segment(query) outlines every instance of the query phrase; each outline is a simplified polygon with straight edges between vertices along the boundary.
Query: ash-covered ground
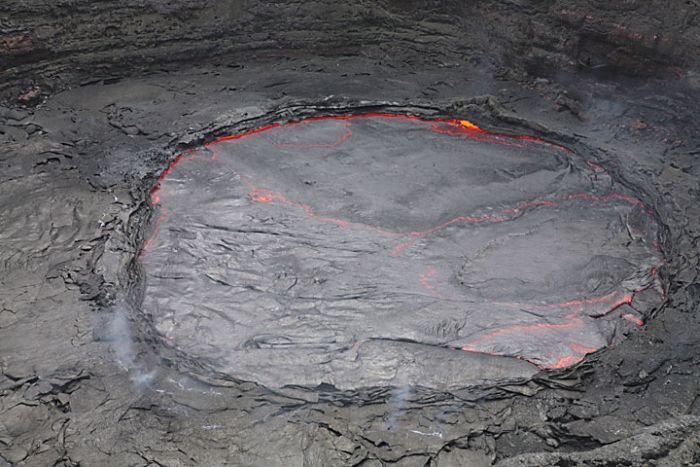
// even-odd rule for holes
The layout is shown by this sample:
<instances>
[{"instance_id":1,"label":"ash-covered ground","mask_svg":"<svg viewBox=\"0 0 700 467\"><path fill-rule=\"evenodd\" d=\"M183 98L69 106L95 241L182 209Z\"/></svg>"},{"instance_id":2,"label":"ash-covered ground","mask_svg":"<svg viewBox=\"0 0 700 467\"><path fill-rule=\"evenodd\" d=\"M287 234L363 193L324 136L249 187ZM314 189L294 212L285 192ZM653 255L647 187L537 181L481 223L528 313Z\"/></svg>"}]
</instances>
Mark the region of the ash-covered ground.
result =
<instances>
[{"instance_id":1,"label":"ash-covered ground","mask_svg":"<svg viewBox=\"0 0 700 467\"><path fill-rule=\"evenodd\" d=\"M12 465L399 465L403 466L690 465L700 464L700 376L700 326L698 136L700 6L696 3L567 1L399 2L247 2L243 1L53 2L12 0L0 6L1 129L0 190L0 462ZM249 140L220 138L306 117L355 115L369 112L456 120L419 130L411 119L326 119L269 129ZM560 340L522 332L542 324L558 326ZM567 333L575 310L591 322L586 332ZM497 144L489 134L518 145ZM489 131L479 134L462 119Z\"/></svg>"}]
</instances>

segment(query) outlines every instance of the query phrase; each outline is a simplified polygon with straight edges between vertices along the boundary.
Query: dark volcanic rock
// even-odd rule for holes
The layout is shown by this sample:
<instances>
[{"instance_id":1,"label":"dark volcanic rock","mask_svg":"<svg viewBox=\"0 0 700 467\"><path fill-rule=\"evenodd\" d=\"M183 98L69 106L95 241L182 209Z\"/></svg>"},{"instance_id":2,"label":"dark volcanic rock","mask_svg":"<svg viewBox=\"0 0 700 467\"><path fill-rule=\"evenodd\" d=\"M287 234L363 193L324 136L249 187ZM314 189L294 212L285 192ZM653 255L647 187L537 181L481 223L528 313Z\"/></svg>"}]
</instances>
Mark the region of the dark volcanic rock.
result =
<instances>
[{"instance_id":1,"label":"dark volcanic rock","mask_svg":"<svg viewBox=\"0 0 700 467\"><path fill-rule=\"evenodd\" d=\"M697 107L700 100L698 1L478 1L173 1L7 0L0 3L0 92L6 105L0 108L0 463L22 465L430 465L670 465L699 464L698 442L700 337L700 220ZM289 385L272 389L245 380L167 342L143 309L145 276L138 256L157 219L148 195L163 170L179 153L220 136L299 116L369 109L469 119L494 132L511 131L555 140L592 159L585 173L593 178L586 189L613 179L629 192L641 193L656 226L666 263L655 272L663 288L663 304L652 290L617 308L616 325L600 329L614 345L565 370L534 372L530 363L514 362L528 371L511 381L485 382L483 376L504 371L502 357L483 356L467 375L460 361L432 356L424 365L406 342L364 344L382 360L392 353L405 371L394 384L345 387ZM588 287L601 290L629 272L628 263L599 259L580 269ZM640 210L608 218L604 233L623 227L634 246L643 217ZM458 387L436 377L429 387L409 384L429 373L436 375L448 368L458 383L473 377L482 383ZM292 268L279 260L274 286L283 290ZM454 277L472 286L477 282L465 261ZM488 265L507 263L509 251L493 248ZM446 335L458 328L448 324L435 329ZM603 327L604 317L590 317Z\"/></svg>"},{"instance_id":2,"label":"dark volcanic rock","mask_svg":"<svg viewBox=\"0 0 700 467\"><path fill-rule=\"evenodd\" d=\"M572 2L564 1L542 3L533 0L464 2L452 1L371 2L359 0L339 4L335 2L286 0L281 2L258 2L241 0L173 1L130 1L120 2L81 0L67 2L7 0L0 7L4 20L0 34L0 62L6 77L0 89L8 98L28 76L62 86L87 80L111 79L140 71L154 71L190 63L244 66L251 60L283 61L293 57L365 57L392 62L400 50L407 60L444 66L457 62L488 63L514 73L525 69L537 75L555 75L564 70L584 69L632 74L677 76L698 65L697 49L700 45L700 24L697 1L678 2L672 9L662 0L609 3L593 0ZM474 57L474 50L488 50L488 56Z\"/></svg>"}]
</instances>

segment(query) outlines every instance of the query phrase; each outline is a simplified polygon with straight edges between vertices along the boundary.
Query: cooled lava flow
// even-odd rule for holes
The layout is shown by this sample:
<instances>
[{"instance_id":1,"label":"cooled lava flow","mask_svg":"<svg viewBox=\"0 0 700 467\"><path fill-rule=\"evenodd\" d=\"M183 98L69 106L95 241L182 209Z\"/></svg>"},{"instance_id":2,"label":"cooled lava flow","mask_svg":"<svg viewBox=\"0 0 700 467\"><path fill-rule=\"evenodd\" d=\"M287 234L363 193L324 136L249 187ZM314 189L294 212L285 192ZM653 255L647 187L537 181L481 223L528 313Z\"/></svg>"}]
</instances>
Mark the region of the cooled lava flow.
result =
<instances>
[{"instance_id":1,"label":"cooled lava flow","mask_svg":"<svg viewBox=\"0 0 700 467\"><path fill-rule=\"evenodd\" d=\"M406 352L417 345L515 357L549 369L567 366L609 344L618 327L642 323L648 307L663 298L656 272L663 259L657 245L657 226L648 207L609 175L601 164L583 159L566 148L534 137L491 133L463 119L425 119L408 115L376 113L315 117L227 136L180 155L162 174L150 197L161 213L142 256L148 280L144 307L159 331L173 345L228 372L265 383L276 378L290 384L331 382L343 386L354 377L369 385L399 363L388 363L374 350L363 353L363 343L407 343Z\"/></svg>"}]
</instances>

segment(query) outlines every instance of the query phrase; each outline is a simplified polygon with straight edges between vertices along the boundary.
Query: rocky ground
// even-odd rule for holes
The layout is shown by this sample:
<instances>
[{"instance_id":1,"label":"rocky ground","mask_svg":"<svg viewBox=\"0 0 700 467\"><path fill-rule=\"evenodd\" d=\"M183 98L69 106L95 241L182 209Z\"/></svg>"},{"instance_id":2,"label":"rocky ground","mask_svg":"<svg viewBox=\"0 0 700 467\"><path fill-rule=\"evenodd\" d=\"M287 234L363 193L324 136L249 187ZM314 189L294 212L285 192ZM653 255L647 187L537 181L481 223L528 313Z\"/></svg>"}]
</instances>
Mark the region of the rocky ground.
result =
<instances>
[{"instance_id":1,"label":"rocky ground","mask_svg":"<svg viewBox=\"0 0 700 467\"><path fill-rule=\"evenodd\" d=\"M0 247L0 461L12 465L397 465L408 466L700 465L700 380L696 369L700 359L700 288L699 125L695 116L699 101L700 5L695 1L589 1L367 2L138 1L7 1L0 5L0 120ZM515 130L586 148L621 178L642 187L664 228L662 247L668 263L659 273L666 287L663 306L651 306L653 318L613 346L566 370L544 371L509 384L472 386L448 392L411 388L365 388L353 391L298 387L277 390L194 369L176 352L161 347L139 310L143 285L138 256L151 223L150 190L168 163L183 149L226 133L248 129L283 117L356 107L420 109L471 120L486 128Z\"/></svg>"}]
</instances>

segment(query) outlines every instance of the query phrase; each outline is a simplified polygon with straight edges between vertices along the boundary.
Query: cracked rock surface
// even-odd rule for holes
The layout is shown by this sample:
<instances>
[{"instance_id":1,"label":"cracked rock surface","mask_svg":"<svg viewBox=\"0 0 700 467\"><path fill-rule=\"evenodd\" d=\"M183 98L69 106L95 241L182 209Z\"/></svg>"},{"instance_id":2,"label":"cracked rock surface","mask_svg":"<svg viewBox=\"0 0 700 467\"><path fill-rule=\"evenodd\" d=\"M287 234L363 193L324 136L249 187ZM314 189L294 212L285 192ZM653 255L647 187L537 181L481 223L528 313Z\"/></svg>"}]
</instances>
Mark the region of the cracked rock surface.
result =
<instances>
[{"instance_id":1,"label":"cracked rock surface","mask_svg":"<svg viewBox=\"0 0 700 467\"><path fill-rule=\"evenodd\" d=\"M313 2L173 1L121 2L10 0L0 5L0 60L2 64L0 127L0 465L306 465L417 466L694 465L699 463L700 278L698 274L700 223L697 104L699 97L697 3L627 2L611 5L596 1L540 2L518 1L452 2ZM429 385L416 385L414 377L435 374L433 367L407 366L409 377L392 385L369 378L363 385L293 384L237 375L164 340L147 316L149 244L158 215L149 193L175 156L226 134L239 133L269 123L350 108L395 109L426 116L463 118L494 132L516 132L557 142L599 164L624 193L642 193L644 205L651 209L665 263L657 272L663 291L652 286L615 310L623 319L605 336L611 345L568 368L536 370L531 363L476 354L470 366L476 374L516 374L515 378L464 383L465 374L456 373L453 385L438 377ZM621 204L616 226L640 225L642 217ZM408 343L392 341L368 352L405 356ZM257 203L249 206L258 216L284 203ZM626 265L604 266L616 279L629 276ZM606 184L606 175L586 163L580 170ZM489 265L513 252L495 249ZM428 360L458 370L448 358ZM465 283L475 283L467 267L461 274ZM292 191L259 186L291 198ZM273 180L289 187L288 172ZM249 203L249 190L232 193Z\"/></svg>"}]
</instances>

